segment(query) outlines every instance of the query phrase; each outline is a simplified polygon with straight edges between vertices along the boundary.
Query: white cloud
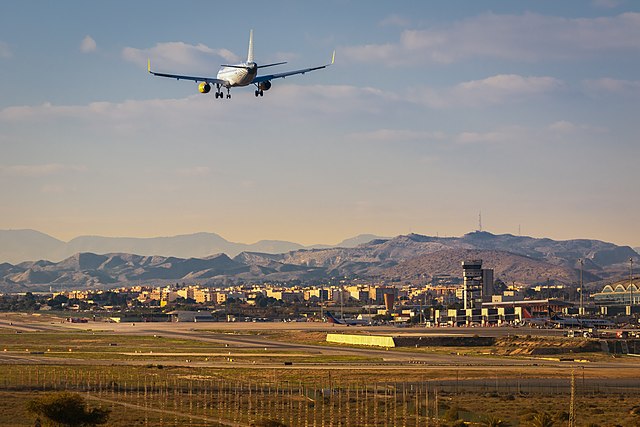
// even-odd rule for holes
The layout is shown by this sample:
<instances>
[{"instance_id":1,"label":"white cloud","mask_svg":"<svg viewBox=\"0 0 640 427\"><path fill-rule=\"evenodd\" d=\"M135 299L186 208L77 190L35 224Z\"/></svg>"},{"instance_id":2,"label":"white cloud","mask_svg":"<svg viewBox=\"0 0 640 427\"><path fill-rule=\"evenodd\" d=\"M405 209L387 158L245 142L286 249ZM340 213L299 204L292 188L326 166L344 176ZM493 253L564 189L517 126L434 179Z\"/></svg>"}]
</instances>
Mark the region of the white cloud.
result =
<instances>
[{"instance_id":1,"label":"white cloud","mask_svg":"<svg viewBox=\"0 0 640 427\"><path fill-rule=\"evenodd\" d=\"M497 75L481 80L471 81L459 84L452 91L452 95L470 104L477 105L485 103L494 104L504 102L508 100L532 95L536 95L549 92L558 88L562 85L560 81L551 77L526 77L510 74L512 75Z\"/></svg>"},{"instance_id":2,"label":"white cloud","mask_svg":"<svg viewBox=\"0 0 640 427\"><path fill-rule=\"evenodd\" d=\"M357 141L388 142L419 141L441 141L447 138L446 134L439 132L419 131L404 129L378 129L378 130L366 132L356 132L347 136L351 139Z\"/></svg>"},{"instance_id":3,"label":"white cloud","mask_svg":"<svg viewBox=\"0 0 640 427\"><path fill-rule=\"evenodd\" d=\"M434 89L427 87L410 88L403 94L373 88L344 85L314 85L304 86L276 80L272 89L259 99L255 99L251 90L239 88L232 91L233 97L232 101L216 101L210 94L204 95L197 93L196 86L192 85L194 95L177 99L127 100L119 103L105 102L95 102L84 105L55 105L48 103L31 106L11 106L0 110L0 122L14 123L28 121L34 123L63 123L65 119L79 119L98 128L105 128L111 132L126 133L134 129L149 129L153 123L161 123L163 127L199 126L202 122L210 122L212 116L218 120L241 124L248 117L254 116L266 122L287 120L305 122L318 115L355 117L359 115L387 115L390 105L411 107L417 105L431 108L444 109L461 106L472 107L519 102L526 98L548 93L562 86L561 81L548 77L526 77L514 75L498 75L481 80L466 82L446 89ZM436 134L412 133L398 133L398 131L387 130L378 132L376 139L399 138L403 140L440 137ZM242 110L244 114L238 114L238 109Z\"/></svg>"},{"instance_id":4,"label":"white cloud","mask_svg":"<svg viewBox=\"0 0 640 427\"><path fill-rule=\"evenodd\" d=\"M524 99L550 93L562 87L563 83L559 80L552 77L523 76L510 74L508 75L496 75L484 79L464 82L449 88L439 89L425 87L412 89L406 98L413 102L429 106L433 108L470 107L480 107L484 106L519 102Z\"/></svg>"},{"instance_id":5,"label":"white cloud","mask_svg":"<svg viewBox=\"0 0 640 427\"><path fill-rule=\"evenodd\" d=\"M594 126L586 124L578 124L565 120L560 120L553 123L547 127L547 130L559 134L565 134L565 135L581 133L581 132L596 133L603 133L608 132L606 128Z\"/></svg>"},{"instance_id":6,"label":"white cloud","mask_svg":"<svg viewBox=\"0 0 640 427\"><path fill-rule=\"evenodd\" d=\"M640 51L640 13L630 12L611 17L585 18L566 18L545 16L532 13L520 15L500 15L489 13L463 20L441 28L409 30L403 31L397 43L377 44L343 47L344 59L359 62L380 62L392 66L399 66L429 63L451 63L478 57L513 60L535 61L581 57L613 50Z\"/></svg>"},{"instance_id":7,"label":"white cloud","mask_svg":"<svg viewBox=\"0 0 640 427\"><path fill-rule=\"evenodd\" d=\"M97 47L97 45L95 41L91 36L87 35L82 41L80 45L80 49L82 53L90 53L96 51Z\"/></svg>"},{"instance_id":8,"label":"white cloud","mask_svg":"<svg viewBox=\"0 0 640 427\"><path fill-rule=\"evenodd\" d=\"M365 113L376 114L385 112L389 101L398 101L398 97L375 88L369 87L359 87L347 85L312 85L306 86L287 84L270 89L278 91L272 97L278 97L277 103L279 107L298 114L320 113L332 116L348 114L358 114ZM283 84L279 82L274 82L274 86Z\"/></svg>"},{"instance_id":9,"label":"white cloud","mask_svg":"<svg viewBox=\"0 0 640 427\"><path fill-rule=\"evenodd\" d=\"M544 141L561 141L581 135L599 133L605 133L606 129L585 124L575 123L564 120L559 120L543 128L533 128L515 125L499 127L495 129L486 131L465 131L455 134L450 134L440 131L419 131L408 129L381 129L365 132L356 132L346 136L352 140L370 142L386 142L390 143L408 141L426 141L451 142L459 144L525 144L538 143Z\"/></svg>"},{"instance_id":10,"label":"white cloud","mask_svg":"<svg viewBox=\"0 0 640 427\"><path fill-rule=\"evenodd\" d=\"M602 79L588 80L583 81L583 85L588 93L595 96L607 94L610 94L635 97L640 96L640 80L633 81L608 78L600 78Z\"/></svg>"},{"instance_id":11,"label":"white cloud","mask_svg":"<svg viewBox=\"0 0 640 427\"><path fill-rule=\"evenodd\" d=\"M176 173L181 176L188 177L204 177L210 175L211 171L210 167L204 166L194 166L187 168L180 168L176 170Z\"/></svg>"},{"instance_id":12,"label":"white cloud","mask_svg":"<svg viewBox=\"0 0 640 427\"><path fill-rule=\"evenodd\" d=\"M462 144L485 144L508 143L514 143L519 142L523 129L517 128L510 129L509 128L486 132L471 132L469 131L460 133L454 137L454 142Z\"/></svg>"},{"instance_id":13,"label":"white cloud","mask_svg":"<svg viewBox=\"0 0 640 427\"><path fill-rule=\"evenodd\" d=\"M158 43L154 47L145 49L139 49L131 47L125 47L122 52L123 59L141 65L146 65L149 58L155 67L169 68L178 70L183 69L187 70L192 69L210 68L213 65L211 60L221 58L226 62L240 62L240 57L226 49L213 49L203 44L193 45L187 44L183 42L169 42L165 43Z\"/></svg>"},{"instance_id":14,"label":"white cloud","mask_svg":"<svg viewBox=\"0 0 640 427\"><path fill-rule=\"evenodd\" d=\"M6 59L10 58L14 55L13 54L8 44L2 41L0 41L0 58L2 58Z\"/></svg>"},{"instance_id":15,"label":"white cloud","mask_svg":"<svg viewBox=\"0 0 640 427\"><path fill-rule=\"evenodd\" d=\"M80 165L68 165L53 163L51 164L19 165L0 166L0 173L5 176L28 177L41 177L58 175L70 172L77 173L83 173L87 171L86 166Z\"/></svg>"},{"instance_id":16,"label":"white cloud","mask_svg":"<svg viewBox=\"0 0 640 427\"><path fill-rule=\"evenodd\" d=\"M597 8L601 8L610 9L615 8L621 5L623 3L619 0L592 0L592 5Z\"/></svg>"},{"instance_id":17,"label":"white cloud","mask_svg":"<svg viewBox=\"0 0 640 427\"><path fill-rule=\"evenodd\" d=\"M240 88L232 90L233 97L231 101L215 100L211 94L198 94L193 84L194 95L185 98L173 99L129 100L118 103L106 102L96 102L85 105L54 105L49 103L33 106L14 106L0 109L0 122L39 122L44 121L57 122L61 119L73 118L110 129L143 129L158 127L157 123L167 126L199 125L203 122L210 122L213 116L218 121L242 124L246 123L246 117L254 117L258 120L295 120L306 121L311 120L319 114L326 114L332 117L348 114L372 114L385 112L390 99L399 100L377 89L343 85L325 86L316 85L306 86L294 85L279 81L263 97L256 99L253 95L253 91Z\"/></svg>"},{"instance_id":18,"label":"white cloud","mask_svg":"<svg viewBox=\"0 0 640 427\"><path fill-rule=\"evenodd\" d=\"M482 132L474 131L465 131L453 136L452 141L461 144L502 144L533 145L567 143L581 143L584 139L594 135L607 133L607 129L586 124L572 122L565 120L559 120L541 128L518 126L504 126L491 130Z\"/></svg>"},{"instance_id":19,"label":"white cloud","mask_svg":"<svg viewBox=\"0 0 640 427\"><path fill-rule=\"evenodd\" d=\"M566 133L571 133L576 131L577 130L577 126L573 123L568 121L562 120L554 123L549 126L548 129L554 131Z\"/></svg>"}]
</instances>

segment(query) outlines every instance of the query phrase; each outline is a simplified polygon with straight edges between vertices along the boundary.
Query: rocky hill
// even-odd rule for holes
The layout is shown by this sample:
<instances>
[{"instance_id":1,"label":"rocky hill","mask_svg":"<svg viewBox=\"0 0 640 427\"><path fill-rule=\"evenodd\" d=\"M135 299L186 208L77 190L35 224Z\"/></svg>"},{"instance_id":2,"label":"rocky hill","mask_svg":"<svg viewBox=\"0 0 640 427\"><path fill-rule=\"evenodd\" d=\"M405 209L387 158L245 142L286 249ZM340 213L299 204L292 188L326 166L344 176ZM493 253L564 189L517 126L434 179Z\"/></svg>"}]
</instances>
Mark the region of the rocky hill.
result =
<instances>
[{"instance_id":1,"label":"rocky hill","mask_svg":"<svg viewBox=\"0 0 640 427\"><path fill-rule=\"evenodd\" d=\"M301 249L279 254L243 252L232 258L224 254L200 258L187 258L109 253L104 255L82 252L56 263L47 261L25 262L14 265L8 263L0 264L0 290L13 292L52 286L65 288L102 287L136 283L159 283L183 281L216 284L235 281L298 280L316 280L342 276L374 277L411 283L423 283L435 275L446 274L457 276L461 274L460 261L467 259L483 259L485 267L494 269L496 277L506 282L543 283L548 279L560 283L577 283L581 266L578 260L582 258L585 283L622 277L628 275L629 257L640 263L640 256L630 248L594 240L576 240L562 241L477 232L457 238L442 238L410 234L388 239L376 239L352 248Z\"/></svg>"}]
</instances>

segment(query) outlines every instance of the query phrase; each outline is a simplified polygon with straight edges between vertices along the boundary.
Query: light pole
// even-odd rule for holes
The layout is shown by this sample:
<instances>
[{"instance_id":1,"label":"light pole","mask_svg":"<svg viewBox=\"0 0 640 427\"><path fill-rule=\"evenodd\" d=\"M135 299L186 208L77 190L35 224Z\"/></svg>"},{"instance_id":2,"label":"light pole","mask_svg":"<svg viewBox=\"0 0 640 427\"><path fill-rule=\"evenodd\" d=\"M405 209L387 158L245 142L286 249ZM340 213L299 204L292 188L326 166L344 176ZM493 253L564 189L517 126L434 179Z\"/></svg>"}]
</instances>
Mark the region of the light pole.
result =
<instances>
[{"instance_id":1,"label":"light pole","mask_svg":"<svg viewBox=\"0 0 640 427\"><path fill-rule=\"evenodd\" d=\"M344 304L343 300L344 294L344 287L341 283L340 285L340 296L341 314L341 320L344 320Z\"/></svg>"},{"instance_id":2,"label":"light pole","mask_svg":"<svg viewBox=\"0 0 640 427\"><path fill-rule=\"evenodd\" d=\"M630 265L630 280L629 284L630 302L630 315L632 314L632 310L633 298L632 281L633 262L633 258L631 258L629 259Z\"/></svg>"},{"instance_id":3,"label":"light pole","mask_svg":"<svg viewBox=\"0 0 640 427\"><path fill-rule=\"evenodd\" d=\"M583 296L583 269L584 261L581 257L579 260L581 268L580 271L580 305L579 314L580 316L584 315Z\"/></svg>"},{"instance_id":4,"label":"light pole","mask_svg":"<svg viewBox=\"0 0 640 427\"><path fill-rule=\"evenodd\" d=\"M323 287L321 284L319 293L320 301L321 319L319 320L324 321L323 298Z\"/></svg>"},{"instance_id":5,"label":"light pole","mask_svg":"<svg viewBox=\"0 0 640 427\"><path fill-rule=\"evenodd\" d=\"M373 324L372 323L371 308L372 304L371 291L374 279L372 275L369 285L368 294L368 309L369 325Z\"/></svg>"}]
</instances>

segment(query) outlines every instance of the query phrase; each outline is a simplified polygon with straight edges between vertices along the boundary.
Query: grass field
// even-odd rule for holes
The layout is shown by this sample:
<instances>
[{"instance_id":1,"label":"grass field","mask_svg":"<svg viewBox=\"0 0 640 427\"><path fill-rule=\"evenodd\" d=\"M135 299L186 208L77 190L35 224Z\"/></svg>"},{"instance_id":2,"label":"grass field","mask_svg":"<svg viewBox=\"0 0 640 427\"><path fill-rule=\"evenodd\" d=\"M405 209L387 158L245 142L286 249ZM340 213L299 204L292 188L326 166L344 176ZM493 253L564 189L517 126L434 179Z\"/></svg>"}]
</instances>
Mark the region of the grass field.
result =
<instances>
[{"instance_id":1,"label":"grass field","mask_svg":"<svg viewBox=\"0 0 640 427\"><path fill-rule=\"evenodd\" d=\"M82 393L92 405L111 409L110 426L155 425L163 426L248 425L259 419L276 419L287 425L351 425L372 426L399 425L410 426L425 425L428 418L433 426L437 416L440 426L453 425L457 418L478 425L485 417L493 416L509 422L513 426L527 426L537 412L548 412L559 426L566 425L570 400L568 392L549 396L525 393L469 392L462 383L458 392L440 391L435 383L423 378L415 378L416 372L405 371L397 379L407 379L414 375L413 381L389 382L376 382L370 377L344 379L336 372L329 370L314 373L277 370L266 372L257 371L143 367L111 367L105 368L21 367L10 374L3 369L1 373L4 380L0 394L0 426L32 426L33 416L25 411L26 402L39 394L55 390L70 390ZM640 407L640 395L585 393L579 389L575 402L578 426L636 426L640 421L640 416L634 414Z\"/></svg>"},{"instance_id":2,"label":"grass field","mask_svg":"<svg viewBox=\"0 0 640 427\"><path fill-rule=\"evenodd\" d=\"M570 402L572 372L575 380L575 405L577 426L640 426L640 360L637 366L629 363L629 359L615 359L599 354L583 354L596 360L612 360L612 364L596 369L588 365L538 365L533 357L530 365L510 365L506 356L504 366L465 365L420 367L382 360L380 356L357 354L323 354L288 348L227 347L223 342L123 334L99 329L17 333L8 327L0 330L0 426L33 426L34 416L26 412L26 403L36 395L65 390L81 393L91 405L112 409L109 426L188 426L249 425L261 420L277 420L288 426L401 426L434 425L454 425L457 418L477 427L484 418L492 416L508 421L511 426L529 426L535 413L548 412L558 426L566 425ZM324 333L315 331L276 331L236 332L235 337L263 335L280 342L320 345L324 348L337 348L324 343ZM407 353L446 355L452 353L468 354L470 362L495 354L495 348L431 348L391 349L389 355ZM201 335L221 333L217 331L197 331ZM364 363L365 369L354 369Z\"/></svg>"}]
</instances>

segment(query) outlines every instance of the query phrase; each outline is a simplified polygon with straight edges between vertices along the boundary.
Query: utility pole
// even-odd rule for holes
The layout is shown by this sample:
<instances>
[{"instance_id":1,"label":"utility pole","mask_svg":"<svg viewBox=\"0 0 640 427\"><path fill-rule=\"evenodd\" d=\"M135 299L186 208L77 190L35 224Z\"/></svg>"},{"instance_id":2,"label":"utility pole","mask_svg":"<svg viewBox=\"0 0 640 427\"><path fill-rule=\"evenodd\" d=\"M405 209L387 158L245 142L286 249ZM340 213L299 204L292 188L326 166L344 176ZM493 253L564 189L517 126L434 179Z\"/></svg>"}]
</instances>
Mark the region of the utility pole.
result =
<instances>
[{"instance_id":1,"label":"utility pole","mask_svg":"<svg viewBox=\"0 0 640 427\"><path fill-rule=\"evenodd\" d=\"M420 314L419 319L419 323L422 324L423 322L422 302L422 298L419 296L418 295L419 307L419 312Z\"/></svg>"},{"instance_id":2,"label":"utility pole","mask_svg":"<svg viewBox=\"0 0 640 427\"><path fill-rule=\"evenodd\" d=\"M580 264L580 304L579 315L582 316L584 315L584 303L583 294L584 296L583 287L583 269L584 261L581 257L579 260Z\"/></svg>"},{"instance_id":3,"label":"utility pole","mask_svg":"<svg viewBox=\"0 0 640 427\"><path fill-rule=\"evenodd\" d=\"M371 308L372 304L371 291L374 279L372 276L369 285L368 296L367 301L368 299L368 307L369 325L373 324L372 323Z\"/></svg>"},{"instance_id":4,"label":"utility pole","mask_svg":"<svg viewBox=\"0 0 640 427\"><path fill-rule=\"evenodd\" d=\"M424 311L427 308L427 292L425 291L423 295L424 295L424 307L423 309ZM424 312L423 310L423 318L426 327L426 322L427 320L425 315L424 317Z\"/></svg>"},{"instance_id":5,"label":"utility pole","mask_svg":"<svg viewBox=\"0 0 640 427\"><path fill-rule=\"evenodd\" d=\"M344 304L343 300L344 294L344 288L342 284L340 284L340 295L341 313L341 320L344 320Z\"/></svg>"},{"instance_id":6,"label":"utility pole","mask_svg":"<svg viewBox=\"0 0 640 427\"><path fill-rule=\"evenodd\" d=\"M571 374L571 383L570 381L571 387L570 399L569 420L569 427L576 427L576 419L575 396L575 371L576 370L572 369Z\"/></svg>"},{"instance_id":7,"label":"utility pole","mask_svg":"<svg viewBox=\"0 0 640 427\"><path fill-rule=\"evenodd\" d=\"M632 282L633 278L632 274L633 270L633 258L630 257L629 261L630 263L630 273L629 275L630 279L629 283L630 303L630 316L632 313L633 297Z\"/></svg>"},{"instance_id":8,"label":"utility pole","mask_svg":"<svg viewBox=\"0 0 640 427\"><path fill-rule=\"evenodd\" d=\"M320 303L321 317L321 321L324 321L323 304L323 287L321 284L320 289Z\"/></svg>"}]
</instances>

